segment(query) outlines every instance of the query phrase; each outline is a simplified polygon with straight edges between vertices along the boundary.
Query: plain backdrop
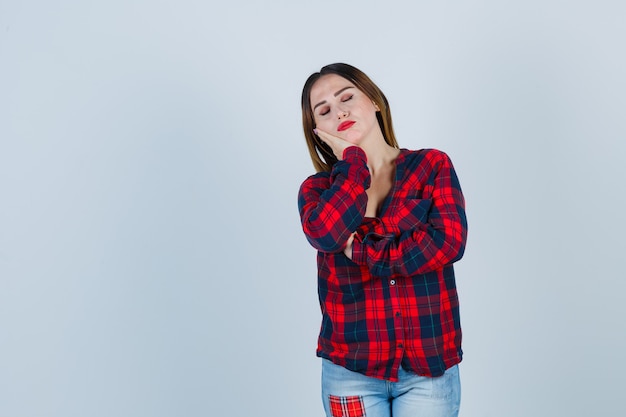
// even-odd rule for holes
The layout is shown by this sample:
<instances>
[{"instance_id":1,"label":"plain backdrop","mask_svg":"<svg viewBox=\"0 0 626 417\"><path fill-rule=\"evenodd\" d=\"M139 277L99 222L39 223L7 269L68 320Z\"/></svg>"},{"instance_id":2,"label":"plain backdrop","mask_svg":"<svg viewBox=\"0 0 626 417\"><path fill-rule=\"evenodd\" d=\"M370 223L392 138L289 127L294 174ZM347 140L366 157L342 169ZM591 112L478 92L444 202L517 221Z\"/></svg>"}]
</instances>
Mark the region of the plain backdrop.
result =
<instances>
[{"instance_id":1,"label":"plain backdrop","mask_svg":"<svg viewBox=\"0 0 626 417\"><path fill-rule=\"evenodd\" d=\"M316 290L315 253L301 233L296 198L299 185L313 170L301 132L300 91L307 76L326 64L345 61L365 71L383 90L390 101L398 140L403 148L435 147L451 155L467 200L469 236L465 257L457 264L464 342L462 417L589 416L626 415L623 398L626 342L624 282L626 145L626 6L621 1L297 1L0 0L0 417L223 416L323 416L319 386L320 360L314 356L320 319Z\"/></svg>"}]
</instances>

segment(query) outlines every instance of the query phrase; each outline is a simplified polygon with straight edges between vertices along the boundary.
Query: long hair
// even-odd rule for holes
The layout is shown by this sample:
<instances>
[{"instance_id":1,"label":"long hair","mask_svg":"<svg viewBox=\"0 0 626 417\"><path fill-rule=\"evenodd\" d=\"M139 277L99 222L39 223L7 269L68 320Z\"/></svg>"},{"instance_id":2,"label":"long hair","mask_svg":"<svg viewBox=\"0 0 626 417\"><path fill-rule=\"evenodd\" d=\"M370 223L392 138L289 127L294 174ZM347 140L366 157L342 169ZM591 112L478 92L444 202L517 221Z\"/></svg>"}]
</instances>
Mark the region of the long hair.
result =
<instances>
[{"instance_id":1,"label":"long hair","mask_svg":"<svg viewBox=\"0 0 626 417\"><path fill-rule=\"evenodd\" d=\"M339 75L352 83L370 99L374 102L380 110L375 113L386 143L395 148L399 148L393 130L391 114L388 101L380 89L365 73L350 65L343 63L336 63L325 66L318 72L311 74L306 81L302 91L301 104L304 135L313 164L317 172L330 172L337 159L328 145L324 144L318 136L313 133L315 126L314 116L310 101L310 94L313 86L323 75L334 74Z\"/></svg>"}]
</instances>

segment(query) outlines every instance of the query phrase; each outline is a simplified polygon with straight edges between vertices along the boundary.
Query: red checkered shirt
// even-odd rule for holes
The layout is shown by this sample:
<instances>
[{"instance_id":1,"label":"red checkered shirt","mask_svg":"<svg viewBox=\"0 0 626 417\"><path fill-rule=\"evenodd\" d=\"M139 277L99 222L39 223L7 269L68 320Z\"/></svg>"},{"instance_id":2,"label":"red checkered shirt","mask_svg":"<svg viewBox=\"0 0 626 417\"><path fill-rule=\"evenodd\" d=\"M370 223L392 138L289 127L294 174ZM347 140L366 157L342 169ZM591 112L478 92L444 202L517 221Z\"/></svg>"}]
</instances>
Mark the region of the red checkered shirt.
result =
<instances>
[{"instance_id":1,"label":"red checkered shirt","mask_svg":"<svg viewBox=\"0 0 626 417\"><path fill-rule=\"evenodd\" d=\"M377 378L396 381L399 366L425 376L439 376L462 359L459 307L453 265L464 254L467 232L464 198L451 161L445 153L434 149L414 151L402 149L396 160L395 181L376 218L365 217L370 176L364 151L353 145L345 150L343 160L334 164L331 172L320 172L306 179L300 188L298 202L303 230L309 242L317 249L318 289L322 318L317 355L353 371ZM352 232L356 232L351 260L342 253Z\"/></svg>"}]
</instances>

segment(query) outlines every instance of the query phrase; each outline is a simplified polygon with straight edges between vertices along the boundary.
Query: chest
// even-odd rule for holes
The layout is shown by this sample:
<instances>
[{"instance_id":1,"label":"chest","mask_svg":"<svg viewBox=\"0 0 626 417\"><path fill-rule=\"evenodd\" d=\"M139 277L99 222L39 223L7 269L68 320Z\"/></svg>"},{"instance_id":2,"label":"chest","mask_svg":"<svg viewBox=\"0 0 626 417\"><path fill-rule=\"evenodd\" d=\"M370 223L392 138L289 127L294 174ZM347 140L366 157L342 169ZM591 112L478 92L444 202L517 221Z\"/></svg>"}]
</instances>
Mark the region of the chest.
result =
<instances>
[{"instance_id":1,"label":"chest","mask_svg":"<svg viewBox=\"0 0 626 417\"><path fill-rule=\"evenodd\" d=\"M407 175L399 175L397 179L395 170L388 176L372 177L370 188L367 190L368 200L365 217L376 218L380 220L385 233L393 233L413 227L417 224L425 221L432 204L434 186L432 176L419 175L415 172L411 172Z\"/></svg>"},{"instance_id":2,"label":"chest","mask_svg":"<svg viewBox=\"0 0 626 417\"><path fill-rule=\"evenodd\" d=\"M380 174L372 178L370 187L366 192L368 196L368 200L365 217L377 217L385 199L391 192L394 184L394 173L392 169L390 171Z\"/></svg>"}]
</instances>

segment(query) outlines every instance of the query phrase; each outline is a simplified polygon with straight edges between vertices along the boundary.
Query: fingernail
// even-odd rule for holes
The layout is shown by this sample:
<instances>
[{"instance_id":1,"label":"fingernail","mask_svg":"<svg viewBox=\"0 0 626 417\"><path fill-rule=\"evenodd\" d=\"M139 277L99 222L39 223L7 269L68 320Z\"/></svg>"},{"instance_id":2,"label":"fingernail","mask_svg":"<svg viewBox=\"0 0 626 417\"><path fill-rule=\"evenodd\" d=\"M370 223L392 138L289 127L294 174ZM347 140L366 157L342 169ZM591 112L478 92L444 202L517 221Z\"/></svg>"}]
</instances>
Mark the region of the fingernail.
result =
<instances>
[{"instance_id":1,"label":"fingernail","mask_svg":"<svg viewBox=\"0 0 626 417\"><path fill-rule=\"evenodd\" d=\"M316 136L317 134L317 129L315 128L314 127L313 131Z\"/></svg>"}]
</instances>

